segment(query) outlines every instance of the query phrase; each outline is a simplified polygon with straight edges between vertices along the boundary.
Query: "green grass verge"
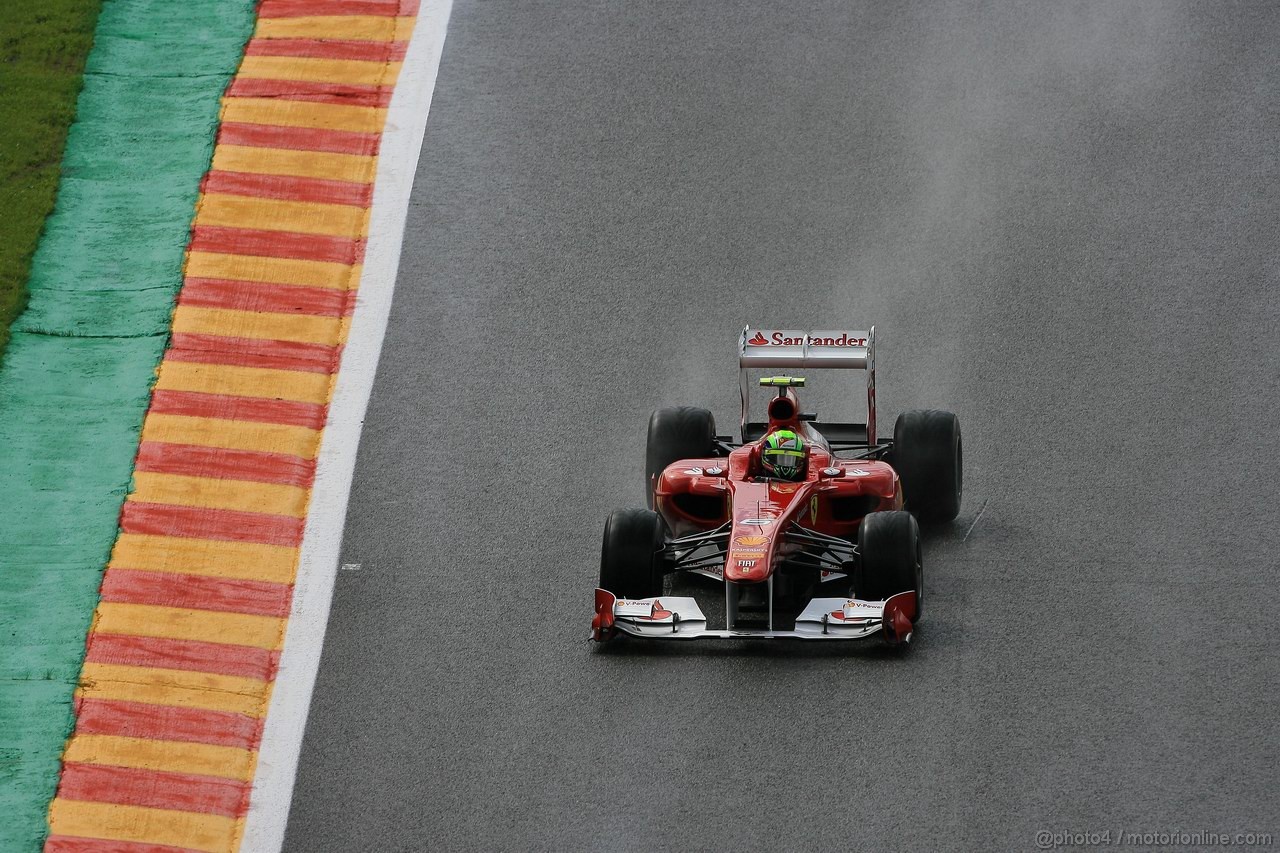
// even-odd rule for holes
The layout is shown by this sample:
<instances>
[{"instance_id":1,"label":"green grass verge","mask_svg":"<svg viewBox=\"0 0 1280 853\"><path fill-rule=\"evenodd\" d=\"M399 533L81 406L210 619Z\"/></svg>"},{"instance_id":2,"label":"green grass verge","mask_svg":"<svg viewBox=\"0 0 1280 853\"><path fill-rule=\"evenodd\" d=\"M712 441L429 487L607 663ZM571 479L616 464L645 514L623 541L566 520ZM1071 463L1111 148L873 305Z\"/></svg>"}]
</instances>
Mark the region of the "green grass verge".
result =
<instances>
[{"instance_id":1,"label":"green grass verge","mask_svg":"<svg viewBox=\"0 0 1280 853\"><path fill-rule=\"evenodd\" d=\"M10 324L25 306L27 276L44 220L54 204L66 134L75 114L75 104L102 0L0 0L0 225L0 353L8 342Z\"/></svg>"}]
</instances>

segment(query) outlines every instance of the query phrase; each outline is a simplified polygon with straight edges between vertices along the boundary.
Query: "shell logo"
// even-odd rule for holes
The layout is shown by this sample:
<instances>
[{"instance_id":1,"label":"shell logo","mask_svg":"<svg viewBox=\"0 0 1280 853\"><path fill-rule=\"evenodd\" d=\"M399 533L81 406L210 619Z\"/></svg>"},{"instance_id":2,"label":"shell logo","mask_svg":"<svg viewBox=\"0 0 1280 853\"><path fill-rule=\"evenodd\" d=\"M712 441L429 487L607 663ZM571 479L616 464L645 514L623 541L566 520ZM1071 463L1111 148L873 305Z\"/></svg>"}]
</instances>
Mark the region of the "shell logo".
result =
<instances>
[{"instance_id":1,"label":"shell logo","mask_svg":"<svg viewBox=\"0 0 1280 853\"><path fill-rule=\"evenodd\" d=\"M764 536L752 535L737 537L734 541L736 545L747 547L757 547L767 544L768 538Z\"/></svg>"}]
</instances>

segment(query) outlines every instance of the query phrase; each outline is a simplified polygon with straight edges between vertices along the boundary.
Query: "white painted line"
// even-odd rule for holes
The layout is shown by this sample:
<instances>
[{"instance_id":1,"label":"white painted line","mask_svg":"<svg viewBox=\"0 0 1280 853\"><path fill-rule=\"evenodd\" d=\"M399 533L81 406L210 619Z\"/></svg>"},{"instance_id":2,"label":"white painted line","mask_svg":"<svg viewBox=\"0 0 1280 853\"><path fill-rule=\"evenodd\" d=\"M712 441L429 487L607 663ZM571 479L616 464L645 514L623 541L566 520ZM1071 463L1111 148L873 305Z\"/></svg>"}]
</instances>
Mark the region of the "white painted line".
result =
<instances>
[{"instance_id":1,"label":"white painted line","mask_svg":"<svg viewBox=\"0 0 1280 853\"><path fill-rule=\"evenodd\" d=\"M962 538L962 542L966 542L985 512L989 499L984 499L984 500L978 513Z\"/></svg>"},{"instance_id":2,"label":"white painted line","mask_svg":"<svg viewBox=\"0 0 1280 853\"><path fill-rule=\"evenodd\" d=\"M260 748L241 848L248 853L275 853L282 848L303 736L331 602L360 434L376 371L392 301L409 201L453 0L424 0L389 109L381 146L370 220L370 231L356 308L322 439L286 637Z\"/></svg>"}]
</instances>

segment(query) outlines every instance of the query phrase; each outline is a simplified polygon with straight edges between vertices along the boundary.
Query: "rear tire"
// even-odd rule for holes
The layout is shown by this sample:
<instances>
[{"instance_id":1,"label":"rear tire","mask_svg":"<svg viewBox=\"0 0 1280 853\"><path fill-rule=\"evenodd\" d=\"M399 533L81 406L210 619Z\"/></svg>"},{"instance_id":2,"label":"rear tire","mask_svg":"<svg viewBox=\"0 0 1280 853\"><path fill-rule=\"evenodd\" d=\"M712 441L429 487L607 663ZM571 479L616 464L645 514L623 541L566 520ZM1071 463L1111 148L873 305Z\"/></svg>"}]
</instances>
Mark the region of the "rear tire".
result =
<instances>
[{"instance_id":1,"label":"rear tire","mask_svg":"<svg viewBox=\"0 0 1280 853\"><path fill-rule=\"evenodd\" d=\"M710 411L695 407L668 407L655 410L649 420L646 453L646 502L651 510L654 506L654 488L658 478L668 465L683 459L705 458L718 455L715 440L716 435L714 417Z\"/></svg>"},{"instance_id":2,"label":"rear tire","mask_svg":"<svg viewBox=\"0 0 1280 853\"><path fill-rule=\"evenodd\" d=\"M653 597L662 594L666 563L660 552L665 543L667 530L664 520L654 511L641 509L617 510L610 515L606 523L603 540L599 581L600 587L620 597L629 599Z\"/></svg>"},{"instance_id":3,"label":"rear tire","mask_svg":"<svg viewBox=\"0 0 1280 853\"><path fill-rule=\"evenodd\" d=\"M855 597L863 600L879 601L901 592L916 591L918 608L922 602L923 590L922 554L918 526L914 517L906 511L873 512L864 517L858 532L859 560L854 572L853 584Z\"/></svg>"},{"instance_id":4,"label":"rear tire","mask_svg":"<svg viewBox=\"0 0 1280 853\"><path fill-rule=\"evenodd\" d=\"M913 410L904 412L896 420L891 461L900 478L907 509L924 522L941 522L953 520L959 512L962 497L963 475L961 430L958 418L953 413L939 410Z\"/></svg>"}]
</instances>

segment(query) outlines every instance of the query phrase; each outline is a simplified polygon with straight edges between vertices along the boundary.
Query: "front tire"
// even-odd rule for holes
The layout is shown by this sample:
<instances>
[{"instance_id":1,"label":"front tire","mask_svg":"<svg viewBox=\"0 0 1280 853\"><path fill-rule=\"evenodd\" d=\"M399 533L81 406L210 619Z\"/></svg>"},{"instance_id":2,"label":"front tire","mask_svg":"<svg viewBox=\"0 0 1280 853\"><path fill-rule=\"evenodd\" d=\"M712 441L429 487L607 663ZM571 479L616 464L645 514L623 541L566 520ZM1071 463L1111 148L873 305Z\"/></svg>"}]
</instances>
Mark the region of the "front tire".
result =
<instances>
[{"instance_id":1,"label":"front tire","mask_svg":"<svg viewBox=\"0 0 1280 853\"><path fill-rule=\"evenodd\" d=\"M600 587L622 598L637 599L661 595L667 562L660 553L665 544L667 529L662 517L650 510L628 509L613 512L607 520L603 537L599 583Z\"/></svg>"},{"instance_id":2,"label":"front tire","mask_svg":"<svg viewBox=\"0 0 1280 853\"><path fill-rule=\"evenodd\" d=\"M959 420L954 413L938 410L913 410L901 413L895 423L891 462L900 477L906 508L924 522L943 522L952 520L958 515L962 497L963 477L962 444Z\"/></svg>"},{"instance_id":3,"label":"front tire","mask_svg":"<svg viewBox=\"0 0 1280 853\"><path fill-rule=\"evenodd\" d=\"M657 480L668 465L683 459L705 458L718 455L715 440L716 435L714 418L710 410L694 407L668 407L655 410L649 420L646 453L646 500L649 508L654 509L654 488Z\"/></svg>"},{"instance_id":4,"label":"front tire","mask_svg":"<svg viewBox=\"0 0 1280 853\"><path fill-rule=\"evenodd\" d=\"M874 512L864 517L858 532L859 559L854 574L854 592L856 598L869 601L881 601L901 592L914 591L917 596L917 608L922 603L923 589L922 552L917 522L910 513L903 511Z\"/></svg>"}]
</instances>

